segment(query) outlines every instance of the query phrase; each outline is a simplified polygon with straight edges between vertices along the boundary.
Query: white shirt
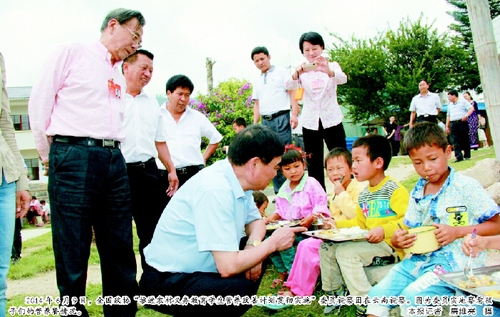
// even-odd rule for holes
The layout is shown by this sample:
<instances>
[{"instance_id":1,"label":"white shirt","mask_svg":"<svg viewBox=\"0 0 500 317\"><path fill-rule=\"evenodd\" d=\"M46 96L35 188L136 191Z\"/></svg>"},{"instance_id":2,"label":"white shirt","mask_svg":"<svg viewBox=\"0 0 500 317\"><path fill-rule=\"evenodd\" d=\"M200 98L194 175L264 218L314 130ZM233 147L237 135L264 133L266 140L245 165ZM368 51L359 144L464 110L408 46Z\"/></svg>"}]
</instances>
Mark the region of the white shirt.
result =
<instances>
[{"instance_id":1,"label":"white shirt","mask_svg":"<svg viewBox=\"0 0 500 317\"><path fill-rule=\"evenodd\" d=\"M134 98L134 97L125 92L124 97L126 102L123 126L126 135L121 147L121 150L127 163L140 162L145 162L153 157L157 159L158 155L155 142L166 142L167 138L166 131L163 120L160 114L160 108L156 99L148 96L143 91Z\"/></svg>"},{"instance_id":2,"label":"white shirt","mask_svg":"<svg viewBox=\"0 0 500 317\"><path fill-rule=\"evenodd\" d=\"M301 115L301 126L310 130L319 130L319 119L321 121L323 128L328 128L342 123L343 115L337 100L337 86L347 82L347 77L337 62L329 62L330 69L334 71L335 76L330 78L326 73L319 71L311 71L305 72L300 75L300 83L304 89L303 104ZM297 89L299 84L298 80L293 80L290 75L287 84L287 89Z\"/></svg>"},{"instance_id":3,"label":"white shirt","mask_svg":"<svg viewBox=\"0 0 500 317\"><path fill-rule=\"evenodd\" d=\"M202 137L207 137L211 145L220 142L223 137L209 120L201 113L188 107L177 123L166 108L166 102L160 106L160 113L163 119L167 132L167 143L172 160L176 168L180 168L195 165L201 165L205 163L200 149ZM158 159L157 164L160 169L165 169Z\"/></svg>"},{"instance_id":4,"label":"white shirt","mask_svg":"<svg viewBox=\"0 0 500 317\"><path fill-rule=\"evenodd\" d=\"M441 107L441 103L438 94L428 92L426 96L419 94L413 97L411 102L410 109L411 112L416 112L417 117L423 115L437 115L438 113L437 109Z\"/></svg>"},{"instance_id":5,"label":"white shirt","mask_svg":"<svg viewBox=\"0 0 500 317\"><path fill-rule=\"evenodd\" d=\"M252 100L259 100L259 111L261 115L270 115L283 110L290 110L290 97L285 86L287 81L291 75L287 69L273 66L264 74L262 74L253 82Z\"/></svg>"}]
</instances>

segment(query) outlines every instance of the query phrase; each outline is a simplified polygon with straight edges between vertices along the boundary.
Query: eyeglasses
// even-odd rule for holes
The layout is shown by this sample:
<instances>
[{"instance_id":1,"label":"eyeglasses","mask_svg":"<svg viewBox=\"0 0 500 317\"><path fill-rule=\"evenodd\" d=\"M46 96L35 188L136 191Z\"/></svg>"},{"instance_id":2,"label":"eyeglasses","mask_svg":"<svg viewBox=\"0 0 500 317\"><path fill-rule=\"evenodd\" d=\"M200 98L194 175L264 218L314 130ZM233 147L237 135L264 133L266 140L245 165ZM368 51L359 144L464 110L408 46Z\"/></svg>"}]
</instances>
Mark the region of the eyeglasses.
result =
<instances>
[{"instance_id":1,"label":"eyeglasses","mask_svg":"<svg viewBox=\"0 0 500 317\"><path fill-rule=\"evenodd\" d=\"M138 45L138 48L140 48L142 47L140 37L141 37L138 33L133 31L124 24L122 24L120 25L124 27L131 33L132 37L132 41Z\"/></svg>"}]
</instances>

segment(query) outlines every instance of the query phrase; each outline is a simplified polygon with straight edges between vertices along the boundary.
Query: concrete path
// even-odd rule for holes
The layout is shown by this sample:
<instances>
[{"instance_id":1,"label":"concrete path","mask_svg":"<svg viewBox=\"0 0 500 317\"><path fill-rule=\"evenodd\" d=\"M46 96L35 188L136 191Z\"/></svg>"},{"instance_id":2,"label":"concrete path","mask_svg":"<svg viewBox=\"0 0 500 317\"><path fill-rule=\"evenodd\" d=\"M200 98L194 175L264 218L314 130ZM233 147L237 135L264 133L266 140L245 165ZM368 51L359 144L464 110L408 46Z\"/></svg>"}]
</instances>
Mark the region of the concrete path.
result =
<instances>
[{"instance_id":1,"label":"concrete path","mask_svg":"<svg viewBox=\"0 0 500 317\"><path fill-rule=\"evenodd\" d=\"M44 234L51 231L51 230L50 226L46 227L42 227L24 230L21 231L22 239L23 242L27 240L31 239Z\"/></svg>"}]
</instances>

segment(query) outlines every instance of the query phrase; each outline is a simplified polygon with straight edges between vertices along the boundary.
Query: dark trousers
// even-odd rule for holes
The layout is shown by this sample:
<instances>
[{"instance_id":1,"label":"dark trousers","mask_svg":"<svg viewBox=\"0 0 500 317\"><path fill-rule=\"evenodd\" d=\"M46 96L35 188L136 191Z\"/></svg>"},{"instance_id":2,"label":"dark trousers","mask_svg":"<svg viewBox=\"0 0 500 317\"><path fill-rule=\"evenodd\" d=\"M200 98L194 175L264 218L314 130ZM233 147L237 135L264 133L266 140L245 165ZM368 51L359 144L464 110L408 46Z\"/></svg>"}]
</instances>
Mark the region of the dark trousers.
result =
<instances>
[{"instance_id":1,"label":"dark trousers","mask_svg":"<svg viewBox=\"0 0 500 317\"><path fill-rule=\"evenodd\" d=\"M393 156L397 156L399 152L400 148L400 141L397 141L393 139L390 139L391 146L392 150L392 154Z\"/></svg>"},{"instance_id":2,"label":"dark trousers","mask_svg":"<svg viewBox=\"0 0 500 317\"><path fill-rule=\"evenodd\" d=\"M291 132L292 130L290 124L290 112L288 112L271 120L267 120L263 119L261 124L278 133L285 145L292 144L292 136ZM278 170L276 175L273 180L274 193L277 193L285 181L286 179L280 170Z\"/></svg>"},{"instance_id":3,"label":"dark trousers","mask_svg":"<svg viewBox=\"0 0 500 317\"><path fill-rule=\"evenodd\" d=\"M471 156L469 134L469 125L467 121L458 120L450 122L450 133L453 140L454 149L456 160L460 161L466 158L470 158ZM462 155L462 151L465 153Z\"/></svg>"},{"instance_id":4,"label":"dark trousers","mask_svg":"<svg viewBox=\"0 0 500 317\"><path fill-rule=\"evenodd\" d=\"M163 189L159 171L154 158L152 158L146 162L133 163L127 164L127 170L131 195L132 214L135 223L139 240L139 252L141 256L141 261L143 268L145 263L143 250L151 241L156 226L165 207L166 190Z\"/></svg>"},{"instance_id":5,"label":"dark trousers","mask_svg":"<svg viewBox=\"0 0 500 317\"><path fill-rule=\"evenodd\" d=\"M190 166L183 168L176 169L176 173L178 178L179 184L178 189L193 176L199 172L200 170L204 168L204 165L193 165L195 166ZM168 174L168 170L160 170L160 175L162 184L162 188L165 193L169 186ZM162 203L164 209L170 200L170 197L164 195Z\"/></svg>"},{"instance_id":6,"label":"dark trousers","mask_svg":"<svg viewBox=\"0 0 500 317\"><path fill-rule=\"evenodd\" d=\"M22 225L22 219L20 218L15 218L15 223L14 234L12 250L11 255L11 259L17 259L21 258L22 244L22 237L21 233Z\"/></svg>"},{"instance_id":7,"label":"dark trousers","mask_svg":"<svg viewBox=\"0 0 500 317\"><path fill-rule=\"evenodd\" d=\"M187 273L180 273L160 272L154 268L147 266L144 271L140 281L141 292L145 295L162 296L168 295L173 296L199 296L203 295L208 296L212 295L217 296L237 295L242 296L251 296L256 295L258 289L263 275L266 269L266 261L262 266L262 272L260 278L256 281L251 281L246 278L244 273L234 276L226 278L222 278L219 273L205 273L201 272ZM148 307L163 313L173 315L176 317L183 316L240 316L253 306L249 305L215 305L211 306L207 304L206 306L196 305L183 306L177 305L168 306L164 305Z\"/></svg>"},{"instance_id":8,"label":"dark trousers","mask_svg":"<svg viewBox=\"0 0 500 317\"><path fill-rule=\"evenodd\" d=\"M324 140L329 151L337 147L341 147L346 148L346 135L342 123L328 128L324 129L320 119L318 130L312 130L303 128L303 135L306 154L311 155L307 157L307 164L309 176L314 177L322 186L326 190L325 184L324 167L324 156L325 158L323 140Z\"/></svg>"},{"instance_id":9,"label":"dark trousers","mask_svg":"<svg viewBox=\"0 0 500 317\"><path fill-rule=\"evenodd\" d=\"M437 123L437 116L433 115L423 116L424 115L416 117L416 121L417 123L420 122L428 122Z\"/></svg>"},{"instance_id":10,"label":"dark trousers","mask_svg":"<svg viewBox=\"0 0 500 317\"><path fill-rule=\"evenodd\" d=\"M107 148L55 142L51 146L49 157L49 178L48 189L51 205L53 245L55 258L57 284L61 296L85 296L88 261L93 227L100 260L103 292L103 296L129 296L131 305L103 305L104 316L135 316L138 307L132 297L138 293L138 286L136 280L136 264L132 241L132 215L130 199L130 191L125 161L119 148ZM89 316L84 305L74 305L81 311L83 316Z\"/></svg>"}]
</instances>

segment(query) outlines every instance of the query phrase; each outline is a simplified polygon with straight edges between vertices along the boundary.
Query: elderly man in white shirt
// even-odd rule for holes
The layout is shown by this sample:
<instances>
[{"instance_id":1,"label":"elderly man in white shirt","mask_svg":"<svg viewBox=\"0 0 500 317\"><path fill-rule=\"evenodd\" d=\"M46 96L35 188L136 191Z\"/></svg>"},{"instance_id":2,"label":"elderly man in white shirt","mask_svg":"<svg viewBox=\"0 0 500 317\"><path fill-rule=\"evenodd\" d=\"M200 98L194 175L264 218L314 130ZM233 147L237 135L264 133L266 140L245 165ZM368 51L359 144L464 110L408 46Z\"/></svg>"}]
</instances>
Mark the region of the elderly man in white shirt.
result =
<instances>
[{"instance_id":1,"label":"elderly man in white shirt","mask_svg":"<svg viewBox=\"0 0 500 317\"><path fill-rule=\"evenodd\" d=\"M122 68L126 81L127 87L125 97L126 105L124 115L124 128L126 136L121 149L126 162L131 194L132 213L137 229L138 236L140 240L139 251L144 266L144 259L143 250L150 242L159 219L167 202L167 197L174 194L178 185L178 181L175 168L170 156L166 141L166 132L158 103L155 98L149 96L142 90L151 80L153 69L153 54L145 50L138 50L125 59ZM158 157L170 173L168 175L169 185L168 189L163 187L159 170L154 160Z\"/></svg>"},{"instance_id":2,"label":"elderly man in white shirt","mask_svg":"<svg viewBox=\"0 0 500 317\"><path fill-rule=\"evenodd\" d=\"M438 95L429 91L429 86L428 82L423 78L419 83L420 94L413 97L410 106L411 115L410 116L410 127L413 127L414 123L427 121L430 122L437 123L436 118L440 111L441 105L440 99Z\"/></svg>"},{"instance_id":3,"label":"elderly man in white shirt","mask_svg":"<svg viewBox=\"0 0 500 317\"><path fill-rule=\"evenodd\" d=\"M223 137L209 120L201 113L188 107L190 96L194 89L192 81L186 75L175 75L168 80L166 86L166 92L169 100L160 106L160 112L163 118L167 131L167 142L179 181L179 187L183 185L187 180L204 168L207 160L214 153ZM200 148L202 137L208 138L210 143L202 155ZM165 172L161 171L163 176Z\"/></svg>"}]
</instances>

